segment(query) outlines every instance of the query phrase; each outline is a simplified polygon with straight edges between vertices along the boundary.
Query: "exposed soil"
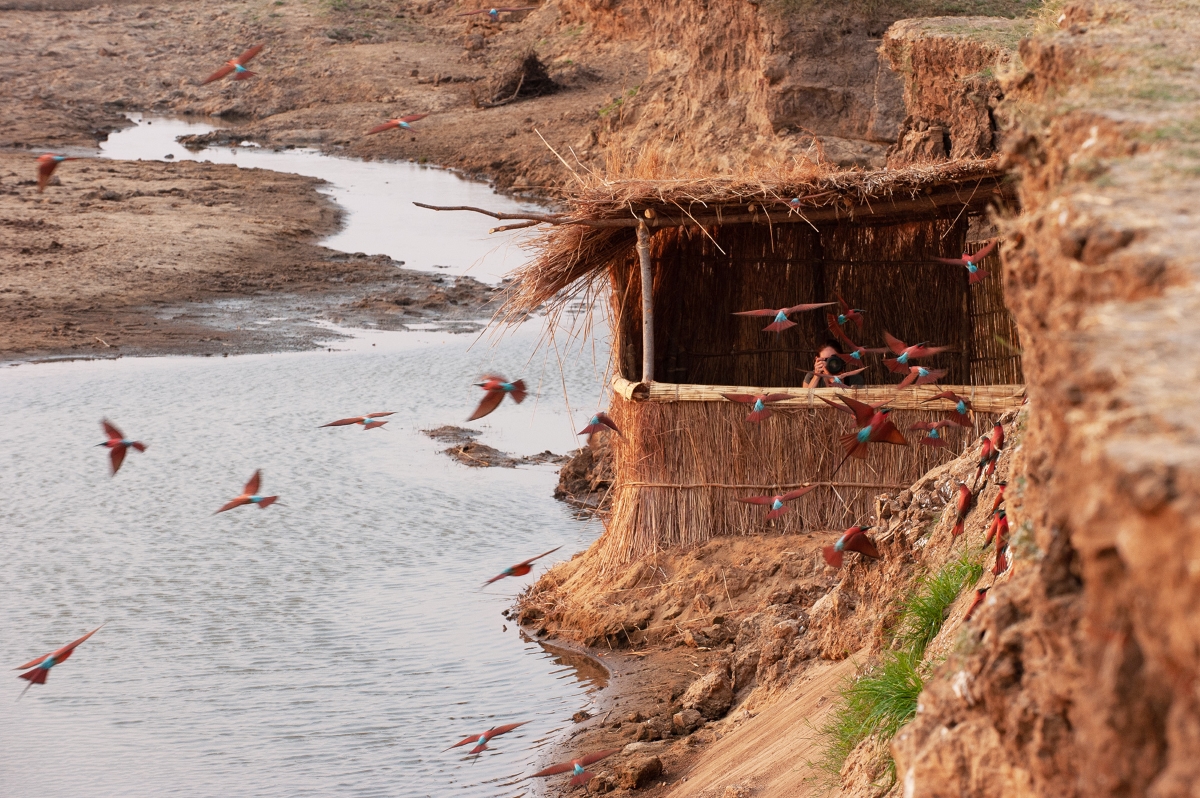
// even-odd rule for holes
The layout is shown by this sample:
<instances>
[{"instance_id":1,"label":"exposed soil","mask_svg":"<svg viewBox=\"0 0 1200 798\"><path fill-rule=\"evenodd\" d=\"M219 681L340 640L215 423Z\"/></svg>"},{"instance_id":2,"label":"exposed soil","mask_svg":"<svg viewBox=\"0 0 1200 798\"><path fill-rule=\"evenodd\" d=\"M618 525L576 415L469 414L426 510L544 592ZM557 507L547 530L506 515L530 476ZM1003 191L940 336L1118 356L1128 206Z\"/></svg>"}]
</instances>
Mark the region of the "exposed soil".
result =
<instances>
[{"instance_id":1,"label":"exposed soil","mask_svg":"<svg viewBox=\"0 0 1200 798\"><path fill-rule=\"evenodd\" d=\"M534 635L583 645L613 669L613 703L573 732L572 751L625 746L621 755L599 769L590 789L626 796L621 776L646 757L658 757L665 771L650 790L681 798L721 798L728 794L791 798L828 793L828 777L808 764L819 759L822 743L815 731L845 681L890 644L889 632L916 578L982 546L998 481L1006 478L1022 445L1024 422L1010 413L1005 419L1008 441L993 478L981 485L962 538L950 535L955 513L945 511L959 480L972 484L979 450L977 445L896 495L879 495L872 533L883 557L876 563L852 554L840 570L827 565L820 550L841 533L817 531L798 535L721 537L691 551L667 550L612 574L597 573L592 553L584 553L547 571L521 599L517 617ZM871 738L853 755L842 785L844 795L877 796L886 748ZM965 589L926 655L933 668L953 653L973 590ZM995 583L990 554L982 585ZM1024 568L1027 549L1009 555Z\"/></svg>"},{"instance_id":2,"label":"exposed soil","mask_svg":"<svg viewBox=\"0 0 1200 798\"><path fill-rule=\"evenodd\" d=\"M505 453L485 444L480 443L475 439L482 433L467 428L445 425L437 428L423 431L428 437L441 442L449 442L454 444L442 451L461 464L471 467L494 467L515 468L520 465L542 464L547 463L560 464L569 461L569 455L560 455L547 451L529 456L515 456Z\"/></svg>"}]
</instances>

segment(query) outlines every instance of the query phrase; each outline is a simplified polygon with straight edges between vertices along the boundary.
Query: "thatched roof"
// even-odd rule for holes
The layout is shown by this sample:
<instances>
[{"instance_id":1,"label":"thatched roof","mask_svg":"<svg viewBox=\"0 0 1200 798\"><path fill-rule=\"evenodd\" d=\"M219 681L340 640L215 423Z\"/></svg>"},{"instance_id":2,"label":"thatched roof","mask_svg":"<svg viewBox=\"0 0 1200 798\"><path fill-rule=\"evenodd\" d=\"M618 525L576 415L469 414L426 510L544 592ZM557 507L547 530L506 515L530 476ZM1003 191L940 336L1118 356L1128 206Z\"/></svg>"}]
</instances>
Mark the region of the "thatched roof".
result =
<instances>
[{"instance_id":1,"label":"thatched roof","mask_svg":"<svg viewBox=\"0 0 1200 798\"><path fill-rule=\"evenodd\" d=\"M606 181L591 175L563 200L564 213L540 217L553 225L530 245L539 255L518 270L500 316L513 322L547 303L557 307L597 287L607 267L616 259L628 257L636 242L636 225L643 221L651 228L688 226L705 227L734 224L815 224L860 220L873 223L981 212L1004 188L1004 175L994 158L919 165L900 170L849 171L809 165L784 172L752 176L667 179L633 179Z\"/></svg>"}]
</instances>

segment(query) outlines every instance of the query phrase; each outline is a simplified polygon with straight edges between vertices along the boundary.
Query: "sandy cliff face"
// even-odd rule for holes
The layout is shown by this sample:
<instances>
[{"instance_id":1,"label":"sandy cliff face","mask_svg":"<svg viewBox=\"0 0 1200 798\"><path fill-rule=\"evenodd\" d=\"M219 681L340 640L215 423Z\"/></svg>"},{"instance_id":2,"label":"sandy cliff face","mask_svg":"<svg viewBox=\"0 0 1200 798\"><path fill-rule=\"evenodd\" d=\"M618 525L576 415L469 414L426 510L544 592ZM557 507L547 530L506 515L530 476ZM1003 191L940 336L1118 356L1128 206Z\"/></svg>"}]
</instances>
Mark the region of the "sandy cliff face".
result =
<instances>
[{"instance_id":1,"label":"sandy cliff face","mask_svg":"<svg viewBox=\"0 0 1200 798\"><path fill-rule=\"evenodd\" d=\"M1090 3L1067 6L1056 34L1031 39L1020 46L1024 72L1011 83L1008 110L1016 125L1005 150L1021 179L1022 216L1010 222L1005 253L1006 294L1020 324L1032 410L1029 432L1010 511L1027 562L982 611L976 650L946 668L922 696L923 710L893 744L904 796L1145 795L1161 797L1200 794L1200 580L1200 525L1196 515L1200 466L1196 357L1190 342L1200 339L1194 198L1200 185L1196 75L1189 55L1197 49L1200 14L1166 1L1127 5ZM955 678L971 687L965 696L951 688Z\"/></svg>"}]
</instances>

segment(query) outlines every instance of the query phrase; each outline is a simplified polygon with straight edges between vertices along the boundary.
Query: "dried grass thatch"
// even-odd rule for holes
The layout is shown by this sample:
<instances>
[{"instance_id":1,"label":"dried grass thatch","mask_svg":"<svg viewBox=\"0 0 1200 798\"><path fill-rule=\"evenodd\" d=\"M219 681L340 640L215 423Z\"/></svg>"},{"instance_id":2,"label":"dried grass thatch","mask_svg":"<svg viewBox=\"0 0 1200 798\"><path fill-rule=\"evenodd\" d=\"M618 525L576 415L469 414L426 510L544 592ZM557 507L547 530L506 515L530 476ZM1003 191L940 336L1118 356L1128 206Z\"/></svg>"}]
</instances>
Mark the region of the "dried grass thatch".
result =
<instances>
[{"instance_id":1,"label":"dried grass thatch","mask_svg":"<svg viewBox=\"0 0 1200 798\"><path fill-rule=\"evenodd\" d=\"M725 402L631 402L615 396L610 413L625 435L614 443L616 466L613 507L598 553L603 567L614 567L672 546L696 546L716 536L840 529L868 520L877 494L904 489L929 470L953 459L992 426L996 413L976 413L974 428L949 433L955 446L943 449L915 445L921 434L906 432L911 423L943 417L944 413L921 410L896 410L892 416L910 440L910 447L875 444L867 461L849 460L833 480L791 503L791 510L774 521L764 521L767 508L736 501L739 496L771 495L825 479L844 456L836 437L854 428L850 416L825 408L779 408L763 424L746 423L746 407Z\"/></svg>"},{"instance_id":2,"label":"dried grass thatch","mask_svg":"<svg viewBox=\"0 0 1200 798\"><path fill-rule=\"evenodd\" d=\"M769 174L722 177L695 177L661 178L656 162L630 169L633 178L607 181L595 173L577 174L578 186L564 201L566 210L558 222L530 245L540 254L517 272L500 317L512 322L545 305L558 309L579 296L596 296L610 265L623 258L634 247L636 222L643 219L653 229L681 226L700 227L709 232L727 225L747 224L763 232L781 224L815 227L846 222L867 225L922 219L960 219L983 210L1005 191L1004 176L993 159L912 166L902 170L848 171L802 160Z\"/></svg>"}]
</instances>

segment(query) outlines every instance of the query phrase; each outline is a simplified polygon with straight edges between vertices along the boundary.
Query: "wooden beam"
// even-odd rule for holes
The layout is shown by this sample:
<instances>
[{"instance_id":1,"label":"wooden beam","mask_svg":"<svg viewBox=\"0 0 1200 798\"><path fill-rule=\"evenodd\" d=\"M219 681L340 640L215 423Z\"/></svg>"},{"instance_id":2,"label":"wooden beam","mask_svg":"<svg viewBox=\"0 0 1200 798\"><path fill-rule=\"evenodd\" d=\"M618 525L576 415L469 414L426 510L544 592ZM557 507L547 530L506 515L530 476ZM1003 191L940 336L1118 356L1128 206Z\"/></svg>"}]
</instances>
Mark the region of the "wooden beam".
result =
<instances>
[{"instance_id":1,"label":"wooden beam","mask_svg":"<svg viewBox=\"0 0 1200 798\"><path fill-rule=\"evenodd\" d=\"M885 402L894 409L943 411L955 409L955 403L944 399L930 400L935 395L944 391L951 391L971 401L974 409L980 412L998 413L1019 407L1025 402L1025 385L931 385L902 388L885 385L867 386L849 390L837 388L757 387L633 382L617 376L612 383L613 392L631 402L725 402L724 393L760 394L787 394L793 398L776 403L771 407L803 407L831 410L820 397L835 401L843 394L867 403Z\"/></svg>"},{"instance_id":2,"label":"wooden beam","mask_svg":"<svg viewBox=\"0 0 1200 798\"><path fill-rule=\"evenodd\" d=\"M653 279L650 249L650 231L643 221L637 228L637 250L640 262L642 305L642 384L652 384L654 379L654 359L655 355L654 334ZM651 215L651 211L647 211L647 216Z\"/></svg>"}]
</instances>

